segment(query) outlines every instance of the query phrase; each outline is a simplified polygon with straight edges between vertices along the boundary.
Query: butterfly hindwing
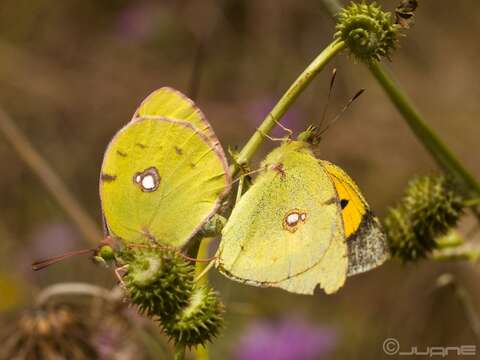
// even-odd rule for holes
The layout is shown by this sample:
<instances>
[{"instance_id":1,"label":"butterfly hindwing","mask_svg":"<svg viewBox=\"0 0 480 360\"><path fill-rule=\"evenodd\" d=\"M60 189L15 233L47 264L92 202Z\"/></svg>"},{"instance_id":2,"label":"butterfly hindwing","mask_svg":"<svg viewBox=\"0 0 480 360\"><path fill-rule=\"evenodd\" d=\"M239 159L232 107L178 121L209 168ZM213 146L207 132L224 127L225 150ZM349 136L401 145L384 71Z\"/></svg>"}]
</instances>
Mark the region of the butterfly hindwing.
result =
<instances>
[{"instance_id":1,"label":"butterfly hindwing","mask_svg":"<svg viewBox=\"0 0 480 360\"><path fill-rule=\"evenodd\" d=\"M204 133L189 122L159 117L140 117L120 130L110 143L105 155L101 171L100 192L103 213L107 229L110 234L129 243L143 242L146 237L152 240L175 246L182 246L187 242L219 207L221 199L229 189L230 179L225 157L217 151L214 143Z\"/></svg>"},{"instance_id":2,"label":"butterfly hindwing","mask_svg":"<svg viewBox=\"0 0 480 360\"><path fill-rule=\"evenodd\" d=\"M367 271L382 264L389 256L389 252L384 233L378 220L373 214L355 182L339 167L327 161L319 161L327 172L336 189L342 209L342 218L344 225L346 240L348 247L348 256L349 260L348 273L349 276Z\"/></svg>"},{"instance_id":3,"label":"butterfly hindwing","mask_svg":"<svg viewBox=\"0 0 480 360\"><path fill-rule=\"evenodd\" d=\"M255 180L251 188L243 195L233 211L222 233L222 239L218 252L217 266L221 272L232 279L257 286L278 287L296 293L311 294L318 284L328 293L334 292L344 284L347 268L347 248L344 241L343 224L340 215L340 208L334 187L328 176L304 142L290 141L271 152L262 165L265 169Z\"/></svg>"}]
</instances>

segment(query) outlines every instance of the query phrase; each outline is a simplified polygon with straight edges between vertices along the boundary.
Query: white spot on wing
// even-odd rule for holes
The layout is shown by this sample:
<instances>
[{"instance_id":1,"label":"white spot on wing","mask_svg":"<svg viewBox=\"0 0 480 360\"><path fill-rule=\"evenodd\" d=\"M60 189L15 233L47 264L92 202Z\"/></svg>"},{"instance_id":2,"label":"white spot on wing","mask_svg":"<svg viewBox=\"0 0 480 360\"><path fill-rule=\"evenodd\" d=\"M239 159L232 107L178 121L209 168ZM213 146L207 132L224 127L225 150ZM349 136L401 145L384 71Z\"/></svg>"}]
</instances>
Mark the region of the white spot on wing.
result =
<instances>
[{"instance_id":1,"label":"white spot on wing","mask_svg":"<svg viewBox=\"0 0 480 360\"><path fill-rule=\"evenodd\" d=\"M300 219L300 215L297 213L292 213L288 215L286 221L288 225L293 226L297 223L298 223L299 219Z\"/></svg>"},{"instance_id":2,"label":"white spot on wing","mask_svg":"<svg viewBox=\"0 0 480 360\"><path fill-rule=\"evenodd\" d=\"M147 175L142 179L141 183L143 188L147 190L149 190L153 189L156 185L154 177L151 175Z\"/></svg>"}]
</instances>

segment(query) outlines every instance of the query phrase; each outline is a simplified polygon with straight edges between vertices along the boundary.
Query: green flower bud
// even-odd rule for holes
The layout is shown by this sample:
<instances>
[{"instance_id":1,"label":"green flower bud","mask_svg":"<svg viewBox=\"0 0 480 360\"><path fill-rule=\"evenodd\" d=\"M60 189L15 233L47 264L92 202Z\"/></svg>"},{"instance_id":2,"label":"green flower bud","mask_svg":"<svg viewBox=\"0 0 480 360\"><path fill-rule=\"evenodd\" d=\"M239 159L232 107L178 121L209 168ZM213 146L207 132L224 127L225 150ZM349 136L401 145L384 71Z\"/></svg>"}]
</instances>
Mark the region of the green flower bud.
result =
<instances>
[{"instance_id":1,"label":"green flower bud","mask_svg":"<svg viewBox=\"0 0 480 360\"><path fill-rule=\"evenodd\" d=\"M375 3L367 4L364 2L357 4L352 2L349 6L341 10L337 16L337 21L335 37L344 41L354 56L361 61L366 62L377 61L384 57L390 58L391 52L396 48L398 40L397 41L400 26L394 23L393 17L391 13L385 12Z\"/></svg>"},{"instance_id":2,"label":"green flower bud","mask_svg":"<svg viewBox=\"0 0 480 360\"><path fill-rule=\"evenodd\" d=\"M178 311L188 304L194 283L195 269L193 265L185 260L175 249L157 248L147 248L145 249L136 249L131 251L131 260L128 261L128 270L123 279L128 295L132 303L138 306L140 312L145 313L147 316L154 317L170 316Z\"/></svg>"},{"instance_id":3,"label":"green flower bud","mask_svg":"<svg viewBox=\"0 0 480 360\"><path fill-rule=\"evenodd\" d=\"M437 239L448 232L458 221L463 212L464 204L461 198L457 193L452 183L442 176L427 176L414 179L409 184L400 205L389 210L385 218L384 223L392 255L398 257L404 261L414 261L426 257L434 250L438 248Z\"/></svg>"},{"instance_id":4,"label":"green flower bud","mask_svg":"<svg viewBox=\"0 0 480 360\"><path fill-rule=\"evenodd\" d=\"M202 345L216 337L223 326L223 320L224 306L219 299L217 294L213 289L203 286L195 288L186 306L172 317L161 317L161 322L164 328L165 333L177 343L189 347Z\"/></svg>"}]
</instances>

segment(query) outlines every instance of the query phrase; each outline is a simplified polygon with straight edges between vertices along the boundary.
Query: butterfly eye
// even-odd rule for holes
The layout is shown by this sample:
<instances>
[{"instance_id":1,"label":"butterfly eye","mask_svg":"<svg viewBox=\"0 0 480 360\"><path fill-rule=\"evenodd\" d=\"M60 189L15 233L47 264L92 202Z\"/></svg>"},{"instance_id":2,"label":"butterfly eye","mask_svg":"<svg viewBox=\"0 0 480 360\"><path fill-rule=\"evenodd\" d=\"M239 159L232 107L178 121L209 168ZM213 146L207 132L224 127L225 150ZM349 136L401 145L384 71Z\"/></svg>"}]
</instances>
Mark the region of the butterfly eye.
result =
<instances>
[{"instance_id":1,"label":"butterfly eye","mask_svg":"<svg viewBox=\"0 0 480 360\"><path fill-rule=\"evenodd\" d=\"M160 175L155 167L150 167L142 172L138 172L134 175L133 179L134 183L140 187L142 191L147 192L151 192L155 191L158 187L160 183Z\"/></svg>"},{"instance_id":2,"label":"butterfly eye","mask_svg":"<svg viewBox=\"0 0 480 360\"><path fill-rule=\"evenodd\" d=\"M346 199L342 199L340 202L340 207L341 205L342 210L345 209L346 205L347 206L349 202L350 201Z\"/></svg>"}]
</instances>

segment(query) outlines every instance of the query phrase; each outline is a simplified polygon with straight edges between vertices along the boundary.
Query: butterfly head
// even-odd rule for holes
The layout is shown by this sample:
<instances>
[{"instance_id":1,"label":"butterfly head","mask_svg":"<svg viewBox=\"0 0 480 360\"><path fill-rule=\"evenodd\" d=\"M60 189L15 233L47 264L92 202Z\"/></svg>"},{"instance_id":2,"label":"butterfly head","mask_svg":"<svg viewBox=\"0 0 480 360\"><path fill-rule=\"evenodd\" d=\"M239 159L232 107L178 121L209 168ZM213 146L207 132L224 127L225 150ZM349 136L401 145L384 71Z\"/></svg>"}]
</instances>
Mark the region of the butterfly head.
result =
<instances>
[{"instance_id":1,"label":"butterfly head","mask_svg":"<svg viewBox=\"0 0 480 360\"><path fill-rule=\"evenodd\" d=\"M301 141L314 146L319 144L321 140L321 137L322 133L318 127L311 125L307 128L307 129L299 134L297 138L298 141Z\"/></svg>"}]
</instances>

